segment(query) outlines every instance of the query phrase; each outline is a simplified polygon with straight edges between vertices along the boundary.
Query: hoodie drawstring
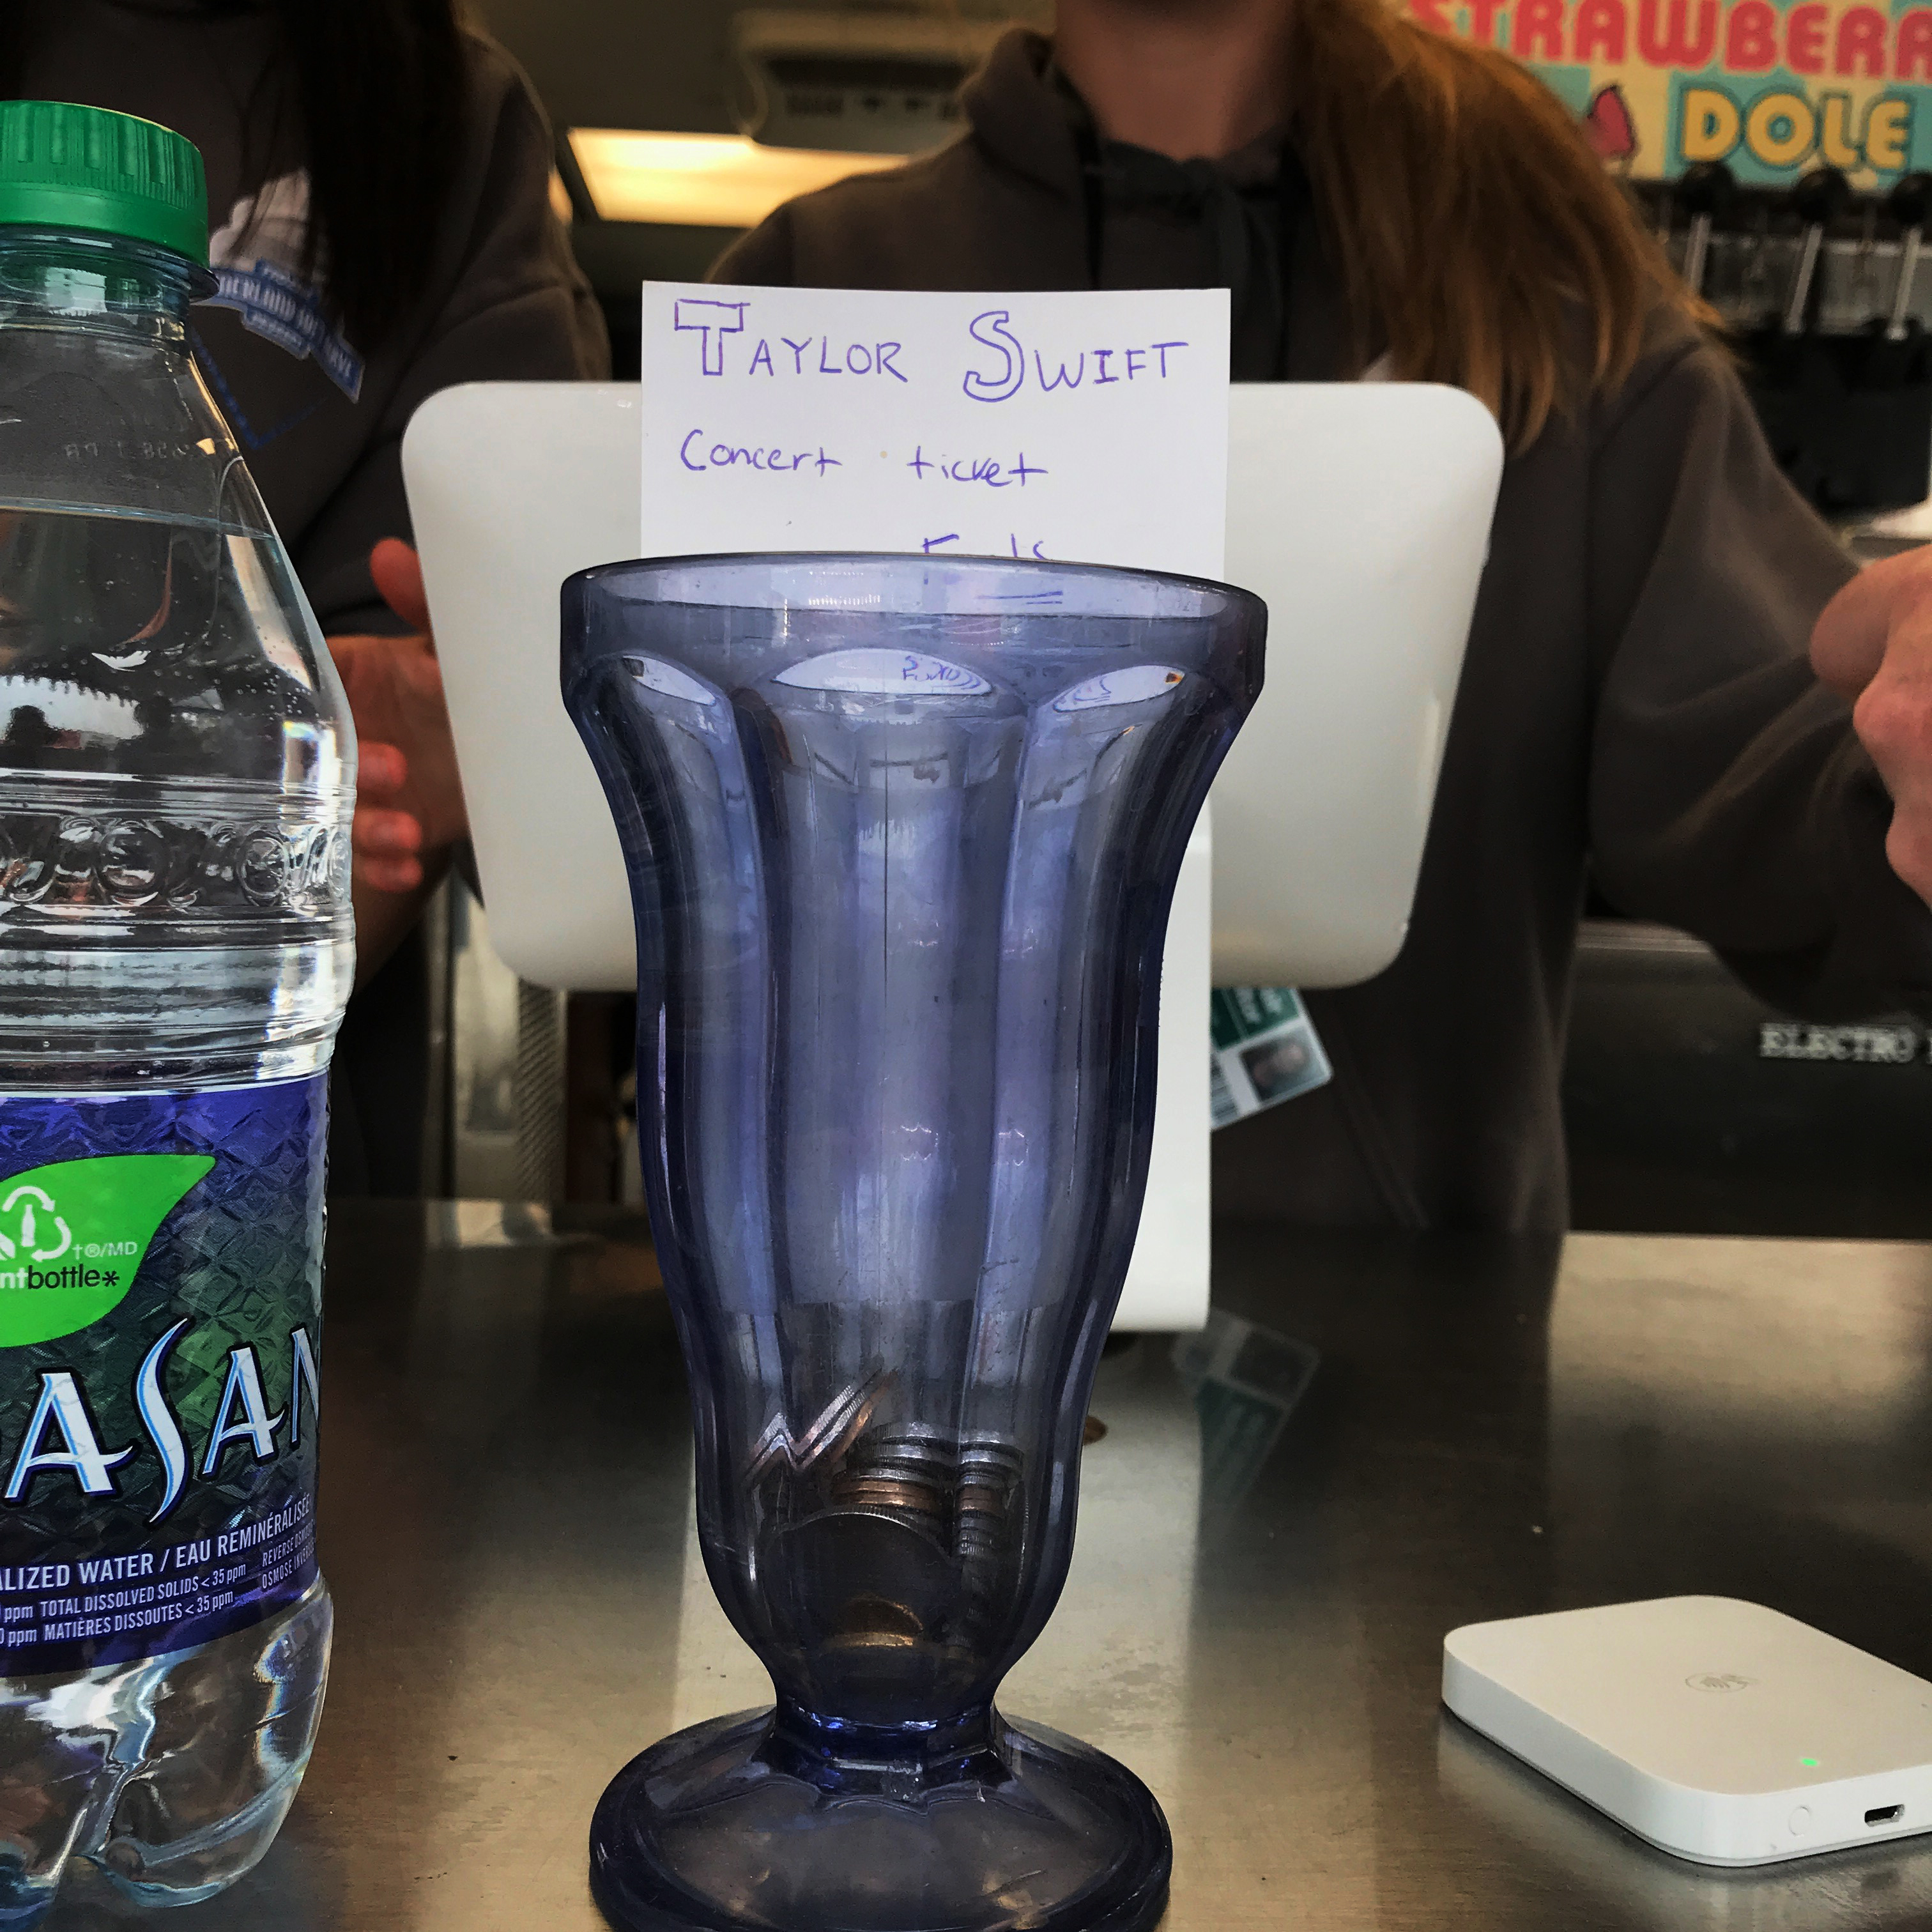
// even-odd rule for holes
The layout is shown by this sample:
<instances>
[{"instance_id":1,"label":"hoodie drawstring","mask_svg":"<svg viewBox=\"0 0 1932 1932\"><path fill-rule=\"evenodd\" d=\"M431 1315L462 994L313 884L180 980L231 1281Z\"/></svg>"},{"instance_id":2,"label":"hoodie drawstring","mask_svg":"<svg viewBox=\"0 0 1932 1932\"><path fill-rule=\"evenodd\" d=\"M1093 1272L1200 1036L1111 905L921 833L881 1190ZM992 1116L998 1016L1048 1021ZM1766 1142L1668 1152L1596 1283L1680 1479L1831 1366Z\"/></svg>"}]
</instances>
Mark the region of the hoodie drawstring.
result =
<instances>
[{"instance_id":1,"label":"hoodie drawstring","mask_svg":"<svg viewBox=\"0 0 1932 1932\"><path fill-rule=\"evenodd\" d=\"M1231 347L1236 380L1283 380L1286 372L1286 273L1293 235L1307 195L1305 179L1291 152L1284 147L1280 172L1274 181L1247 190L1239 187L1212 163L1201 159L1182 162L1130 144L1101 141L1089 123L1075 126L1084 191L1089 284L1100 286L1106 218L1109 210L1156 209L1204 222L1214 255L1209 286L1226 286L1231 294Z\"/></svg>"}]
</instances>

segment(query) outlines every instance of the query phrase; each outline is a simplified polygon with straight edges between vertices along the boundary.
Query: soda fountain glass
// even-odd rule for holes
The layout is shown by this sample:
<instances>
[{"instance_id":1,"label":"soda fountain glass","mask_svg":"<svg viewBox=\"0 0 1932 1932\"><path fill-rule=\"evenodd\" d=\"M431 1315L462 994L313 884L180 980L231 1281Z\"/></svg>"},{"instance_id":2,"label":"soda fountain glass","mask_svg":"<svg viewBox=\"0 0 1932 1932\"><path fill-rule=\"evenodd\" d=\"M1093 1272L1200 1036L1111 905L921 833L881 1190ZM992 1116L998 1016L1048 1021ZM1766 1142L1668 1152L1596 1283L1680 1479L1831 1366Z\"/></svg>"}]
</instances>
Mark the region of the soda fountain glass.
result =
<instances>
[{"instance_id":1,"label":"soda fountain glass","mask_svg":"<svg viewBox=\"0 0 1932 1932\"><path fill-rule=\"evenodd\" d=\"M1259 690L1264 610L1253 596L1216 584L1124 570L961 558L805 555L683 558L610 565L563 586L563 690L619 823L638 932L640 1137L651 1220L692 1387L700 1542L720 1603L773 1678L776 1706L699 1724L646 1750L606 1790L591 1829L594 1895L618 1927L812 1932L1124 1931L1152 1925L1166 1905L1172 1844L1154 1798L1127 1769L1088 1746L995 1709L996 1687L1044 1626L1067 1573L1086 1404L1137 1228L1153 1123L1160 958L1181 854L1213 775Z\"/></svg>"}]
</instances>

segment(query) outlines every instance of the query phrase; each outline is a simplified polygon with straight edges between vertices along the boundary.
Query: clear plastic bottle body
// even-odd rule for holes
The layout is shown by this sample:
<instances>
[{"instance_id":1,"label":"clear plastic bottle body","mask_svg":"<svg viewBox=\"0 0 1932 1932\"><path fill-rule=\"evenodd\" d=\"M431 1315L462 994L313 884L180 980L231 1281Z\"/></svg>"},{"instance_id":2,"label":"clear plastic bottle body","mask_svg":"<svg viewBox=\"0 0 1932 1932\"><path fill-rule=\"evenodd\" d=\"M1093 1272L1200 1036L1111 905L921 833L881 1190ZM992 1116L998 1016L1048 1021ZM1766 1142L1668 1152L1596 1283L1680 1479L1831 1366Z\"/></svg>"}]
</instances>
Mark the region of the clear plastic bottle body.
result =
<instances>
[{"instance_id":1,"label":"clear plastic bottle body","mask_svg":"<svg viewBox=\"0 0 1932 1932\"><path fill-rule=\"evenodd\" d=\"M0 1138L16 1178L43 1122L146 1120L145 1149L173 1123L192 1123L230 1176L223 1212L183 1222L142 1263L246 1287L268 1201L304 1349L320 1353L321 1082L353 974L349 872L355 749L339 681L238 448L188 352L184 319L196 275L184 259L140 244L62 232L0 228ZM0 1676L0 1928L33 1924L50 1907L68 1860L85 1857L147 1902L188 1901L220 1888L262 1855L296 1793L319 1716L329 1652L330 1600L318 1575L292 1600L210 1641L78 1669ZM128 1470L167 1471L169 1505L203 1472L172 1470L189 1445L184 1418L163 1406L146 1433L100 1414L103 1444L121 1427ZM277 1443L304 1430L312 1475L314 1433L292 1355L275 1389ZM211 1123L242 1118L255 1097L302 1125L225 1144ZM0 1488L0 1621L16 1551L27 1547ZM22 1447L18 1402L0 1408L0 1484ZM230 1390L216 1420L232 1433L266 1421ZM20 1238L0 1183L0 1264ZM111 1353L116 1313L86 1331ZM249 1456L220 1458L207 1454L210 1483ZM117 1604L155 1585L88 1598ZM37 1477L23 1499L61 1490Z\"/></svg>"}]
</instances>

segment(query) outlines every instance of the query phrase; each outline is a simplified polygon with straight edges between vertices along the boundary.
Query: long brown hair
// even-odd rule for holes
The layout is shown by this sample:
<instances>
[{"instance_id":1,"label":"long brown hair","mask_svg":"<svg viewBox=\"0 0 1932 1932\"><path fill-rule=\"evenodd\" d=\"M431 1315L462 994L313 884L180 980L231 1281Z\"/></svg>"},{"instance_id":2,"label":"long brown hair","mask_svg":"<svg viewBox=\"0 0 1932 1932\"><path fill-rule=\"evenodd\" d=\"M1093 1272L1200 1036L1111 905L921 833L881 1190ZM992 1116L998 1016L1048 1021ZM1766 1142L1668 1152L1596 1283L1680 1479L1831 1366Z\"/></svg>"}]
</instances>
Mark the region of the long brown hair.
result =
<instances>
[{"instance_id":1,"label":"long brown hair","mask_svg":"<svg viewBox=\"0 0 1932 1932\"><path fill-rule=\"evenodd\" d=\"M1562 103L1508 56L1441 35L1397 14L1389 0L1289 0L1289 72L1294 139L1341 278L1361 360L1387 352L1397 379L1448 382L1471 392L1496 412L1511 446L1520 450L1595 388L1616 384L1630 372L1653 311L1670 308L1701 327L1715 327L1715 316L1684 286Z\"/></svg>"}]
</instances>

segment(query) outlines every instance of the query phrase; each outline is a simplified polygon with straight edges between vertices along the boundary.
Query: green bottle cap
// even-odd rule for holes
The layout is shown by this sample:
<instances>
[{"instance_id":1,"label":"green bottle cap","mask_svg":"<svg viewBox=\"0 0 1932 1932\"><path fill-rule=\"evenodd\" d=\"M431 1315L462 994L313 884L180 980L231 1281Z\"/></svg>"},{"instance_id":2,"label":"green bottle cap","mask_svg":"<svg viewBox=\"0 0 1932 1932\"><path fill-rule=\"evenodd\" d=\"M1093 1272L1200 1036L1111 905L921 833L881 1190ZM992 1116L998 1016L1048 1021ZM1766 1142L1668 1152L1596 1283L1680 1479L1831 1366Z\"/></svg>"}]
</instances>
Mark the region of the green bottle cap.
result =
<instances>
[{"instance_id":1,"label":"green bottle cap","mask_svg":"<svg viewBox=\"0 0 1932 1932\"><path fill-rule=\"evenodd\" d=\"M206 269L208 261L208 223L204 170L200 153L191 141L166 128L137 118L82 105L38 100L0 101L0 224L90 231L145 242L182 254Z\"/></svg>"}]
</instances>

